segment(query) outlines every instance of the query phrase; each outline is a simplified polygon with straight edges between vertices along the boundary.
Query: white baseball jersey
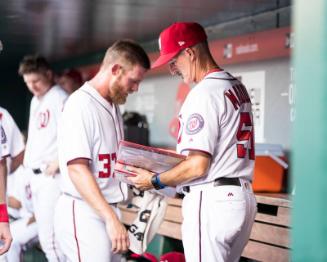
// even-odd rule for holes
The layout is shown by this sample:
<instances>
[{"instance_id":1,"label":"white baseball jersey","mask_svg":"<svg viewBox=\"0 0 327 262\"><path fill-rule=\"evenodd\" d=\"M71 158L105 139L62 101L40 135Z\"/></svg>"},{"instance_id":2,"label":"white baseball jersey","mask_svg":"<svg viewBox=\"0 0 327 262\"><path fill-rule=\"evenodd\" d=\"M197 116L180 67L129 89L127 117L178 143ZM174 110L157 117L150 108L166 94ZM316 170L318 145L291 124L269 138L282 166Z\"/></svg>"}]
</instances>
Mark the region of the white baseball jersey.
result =
<instances>
[{"instance_id":1,"label":"white baseball jersey","mask_svg":"<svg viewBox=\"0 0 327 262\"><path fill-rule=\"evenodd\" d=\"M12 117L7 110L1 107L0 108L0 118L2 118L2 126L1 131L3 139L3 141L7 141L6 145L2 145L4 153L5 152L7 152L10 157L14 157L16 156L23 151L25 146L23 137L18 127Z\"/></svg>"},{"instance_id":2,"label":"white baseball jersey","mask_svg":"<svg viewBox=\"0 0 327 262\"><path fill-rule=\"evenodd\" d=\"M72 94L66 103L59 129L58 139L59 161L63 181L62 186L63 195L59 199L56 209L55 216L55 231L60 243L61 248L69 261L121 261L121 255L111 253L111 242L107 233L105 223L88 203L83 200L70 179L68 172L67 163L72 160L80 158L88 159L90 169L104 197L108 203L117 203L127 198L127 185L114 178L114 166L118 149L118 141L123 138L123 133L122 118L118 107L109 103L92 87L86 82L83 86ZM112 205L113 209L119 218L120 213L118 208ZM61 216L64 212L67 216Z\"/></svg>"},{"instance_id":3,"label":"white baseball jersey","mask_svg":"<svg viewBox=\"0 0 327 262\"><path fill-rule=\"evenodd\" d=\"M0 119L0 137L1 141L0 139L1 144L2 145L3 136L2 132L3 128L2 130L1 116ZM0 160L4 159L3 158L3 152L2 147L1 145L0 147Z\"/></svg>"},{"instance_id":4,"label":"white baseball jersey","mask_svg":"<svg viewBox=\"0 0 327 262\"><path fill-rule=\"evenodd\" d=\"M0 112L0 148L1 156L0 160L5 157L9 156L10 155L8 143L8 138L6 133L3 127L2 120L3 116Z\"/></svg>"},{"instance_id":5,"label":"white baseball jersey","mask_svg":"<svg viewBox=\"0 0 327 262\"><path fill-rule=\"evenodd\" d=\"M31 102L28 135L24 159L24 166L29 169L39 169L43 170L49 163L58 159L57 144L57 130L59 121L64 105L64 103L68 96L66 92L59 86L55 85L48 90L41 98L33 97ZM43 173L39 174L33 174L31 177L31 188L33 196L32 200L35 216L38 226L38 234L42 249L45 253L48 261L61 261L63 255L58 247L58 243L55 238L53 222L54 218L54 211L56 203L60 195L59 182L60 177L58 174L54 177L48 176Z\"/></svg>"},{"instance_id":6,"label":"white baseball jersey","mask_svg":"<svg viewBox=\"0 0 327 262\"><path fill-rule=\"evenodd\" d=\"M187 155L190 150L196 150L204 152L211 156L211 164L206 176L202 178L187 183L187 185L201 184L213 181L217 178L222 177L240 177L252 180L254 161L254 140L251 107L250 99L244 86L239 81L229 74L224 71L209 73L200 83L194 87L188 95L182 107L179 115L180 125L177 148L177 152Z\"/></svg>"},{"instance_id":7,"label":"white baseball jersey","mask_svg":"<svg viewBox=\"0 0 327 262\"><path fill-rule=\"evenodd\" d=\"M68 96L66 92L61 87L57 86L53 86L42 98L33 97L31 102L29 122L28 135L24 159L24 166L31 168L39 168L58 158L57 155L57 129L58 121L64 106L64 103Z\"/></svg>"},{"instance_id":8,"label":"white baseball jersey","mask_svg":"<svg viewBox=\"0 0 327 262\"><path fill-rule=\"evenodd\" d=\"M114 178L114 166L118 149L118 143L123 137L123 133L122 118L118 107L110 104L92 87L86 82L82 87L71 95L66 103L61 124L58 131L59 162L63 180L62 191L76 197L82 198L70 179L68 174L67 163L72 160L82 158L90 160L90 168L105 199L110 203L116 203L124 200L127 196L127 185Z\"/></svg>"},{"instance_id":9,"label":"white baseball jersey","mask_svg":"<svg viewBox=\"0 0 327 262\"><path fill-rule=\"evenodd\" d=\"M191 149L207 153L211 156L210 166L205 176L178 187L180 191L182 186L189 185L188 190L183 191L185 195L182 207L183 220L182 229L182 235L186 261L192 262L201 261L238 261L244 247L248 241L256 212L256 201L251 186L251 182L254 164L254 139L250 98L245 88L240 82L225 71L218 71L210 73L199 83L189 93L181 109L179 117L180 121L180 129L177 148L178 153L188 154ZM211 182L220 177L239 178L239 186L227 185L221 186Z\"/></svg>"},{"instance_id":10,"label":"white baseball jersey","mask_svg":"<svg viewBox=\"0 0 327 262\"><path fill-rule=\"evenodd\" d=\"M34 175L30 169L26 169L22 166L21 166L10 176L14 176L14 186L10 191L10 193L8 190L8 195L13 197L20 201L22 206L20 214L21 217L30 217L34 212L32 202L32 194L31 190L30 181L31 177Z\"/></svg>"}]
</instances>

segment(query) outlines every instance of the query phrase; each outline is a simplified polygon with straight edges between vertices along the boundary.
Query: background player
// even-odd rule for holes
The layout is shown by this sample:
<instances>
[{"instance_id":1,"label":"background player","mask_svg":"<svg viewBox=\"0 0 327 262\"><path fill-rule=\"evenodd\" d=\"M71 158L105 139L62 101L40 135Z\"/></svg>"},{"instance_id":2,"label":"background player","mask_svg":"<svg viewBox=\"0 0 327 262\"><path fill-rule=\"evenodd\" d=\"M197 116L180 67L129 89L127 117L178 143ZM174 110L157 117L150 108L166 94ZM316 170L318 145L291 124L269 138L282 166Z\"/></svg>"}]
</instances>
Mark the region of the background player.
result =
<instances>
[{"instance_id":1,"label":"background player","mask_svg":"<svg viewBox=\"0 0 327 262\"><path fill-rule=\"evenodd\" d=\"M139 45L131 41L123 40L114 43L107 51L99 71L93 78L70 96L67 100L59 130L58 141L60 170L63 176L63 192L56 207L55 228L62 249L69 261L97 261L101 262L116 261L121 261L119 253L127 250L129 243L127 231L119 219L119 211L116 203L127 198L127 186L113 177L113 171L119 140L123 138L123 132L122 119L118 105L125 103L128 94L136 92L146 72L150 66L149 58Z\"/></svg>"},{"instance_id":2,"label":"background player","mask_svg":"<svg viewBox=\"0 0 327 262\"><path fill-rule=\"evenodd\" d=\"M22 164L24 155L24 151L25 147L24 138L22 134L14 120L8 111L4 108L0 107L0 116L2 119L2 125L4 132L6 135L7 145L6 145L8 153L9 158L7 158L7 164L8 170L7 170L9 175L12 173Z\"/></svg>"},{"instance_id":3,"label":"background player","mask_svg":"<svg viewBox=\"0 0 327 262\"><path fill-rule=\"evenodd\" d=\"M23 136L14 120L7 110L1 107L0 108L0 116L2 119L2 126L6 139L6 144L4 150L8 152L8 157L6 158L7 166L7 182L6 186L7 196L8 196L7 201L8 212L10 217L13 218L19 217L19 212L17 208L17 202L13 201L15 200L9 196L15 186L15 176L14 171L21 165L23 161L25 145Z\"/></svg>"},{"instance_id":4,"label":"background player","mask_svg":"<svg viewBox=\"0 0 327 262\"><path fill-rule=\"evenodd\" d=\"M7 152L3 151L3 147L1 145L0 147L0 255L4 254L9 248L12 240L11 234L9 228L9 220L6 203L5 204L6 194L6 184L7 168L5 159ZM4 134L1 122L2 122L0 116L0 134L1 144L5 144L6 140L5 134Z\"/></svg>"},{"instance_id":5,"label":"background player","mask_svg":"<svg viewBox=\"0 0 327 262\"><path fill-rule=\"evenodd\" d=\"M23 78L30 92L34 95L31 102L28 135L24 159L24 166L30 169L34 174L31 179L31 186L33 197L33 206L38 228L38 233L41 246L49 261L57 261L62 259L63 255L59 249L56 241L53 227L54 207L60 193L58 181L59 179L57 149L57 125L66 99L68 95L60 86L54 85L53 72L45 58L33 55L24 57L19 66L19 73Z\"/></svg>"},{"instance_id":6,"label":"background player","mask_svg":"<svg viewBox=\"0 0 327 262\"><path fill-rule=\"evenodd\" d=\"M10 223L10 229L12 234L13 240L10 248L6 256L8 262L17 262L21 261L22 253L21 255L22 249L28 245L32 245L38 241L37 225L35 219L32 203L32 196L30 184L30 178L34 175L31 170L21 167L14 173L15 179L15 187L9 195L9 191L7 196L13 198L20 203L20 207L19 212L20 217Z\"/></svg>"},{"instance_id":7,"label":"background player","mask_svg":"<svg viewBox=\"0 0 327 262\"><path fill-rule=\"evenodd\" d=\"M182 76L184 82L188 84L193 82L197 84L188 95L179 114L180 127L177 148L178 152L188 155L187 159L174 168L164 173L154 175L141 169L129 168L135 172L140 172L139 176L131 180L141 189L148 189L154 187L158 189L166 185L177 186L178 191L182 191L185 195L182 208L183 215L182 234L184 249L187 261L238 261L249 237L256 212L256 202L251 186L254 163L254 134L250 99L244 86L235 78L220 68L213 59L208 46L206 34L202 26L196 23L175 23L162 32L159 39L161 48L159 58L152 66L157 67L168 63L172 74Z\"/></svg>"},{"instance_id":8,"label":"background player","mask_svg":"<svg viewBox=\"0 0 327 262\"><path fill-rule=\"evenodd\" d=\"M71 94L79 88L83 83L82 75L81 74L78 70L74 69L68 69L64 71L63 72L60 76L59 76L57 81L60 86L69 94Z\"/></svg>"}]
</instances>

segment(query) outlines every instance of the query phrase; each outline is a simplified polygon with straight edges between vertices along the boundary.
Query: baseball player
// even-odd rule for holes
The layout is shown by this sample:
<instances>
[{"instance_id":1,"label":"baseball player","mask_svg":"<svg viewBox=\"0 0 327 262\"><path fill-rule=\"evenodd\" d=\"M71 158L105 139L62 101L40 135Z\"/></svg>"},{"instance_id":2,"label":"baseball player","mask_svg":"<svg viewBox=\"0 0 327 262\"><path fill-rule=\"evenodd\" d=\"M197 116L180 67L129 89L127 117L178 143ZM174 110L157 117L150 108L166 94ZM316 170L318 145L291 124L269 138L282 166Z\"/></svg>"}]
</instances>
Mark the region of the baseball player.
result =
<instances>
[{"instance_id":1,"label":"baseball player","mask_svg":"<svg viewBox=\"0 0 327 262\"><path fill-rule=\"evenodd\" d=\"M40 56L26 56L21 62L19 68L19 73L23 78L30 92L34 95L31 102L28 135L24 159L24 166L32 171L34 174L31 178L31 185L33 206L38 228L38 234L41 246L49 261L59 261L63 259L63 255L59 249L55 237L53 225L54 210L55 204L60 194L58 181L59 177L57 149L57 125L66 99L68 95L62 88L54 84L53 77L53 73L46 59Z\"/></svg>"},{"instance_id":2,"label":"baseball player","mask_svg":"<svg viewBox=\"0 0 327 262\"><path fill-rule=\"evenodd\" d=\"M194 82L196 86L190 91L179 113L180 128L178 138L177 151L188 156L187 159L172 169L163 173L154 175L144 170L130 167L131 170L140 174L130 180L140 189L163 188L167 185L172 186L177 186L177 190L185 194L182 207L183 220L182 229L182 238L187 261L238 261L249 237L256 212L256 202L251 186L254 163L254 133L250 99L246 89L238 80L218 66L210 53L205 32L202 26L196 23L180 22L167 27L160 35L159 41L161 47L160 56L152 66L157 67L168 63L172 74L180 75L187 84Z\"/></svg>"},{"instance_id":3,"label":"baseball player","mask_svg":"<svg viewBox=\"0 0 327 262\"><path fill-rule=\"evenodd\" d=\"M63 117L59 129L58 140L59 162L63 180L62 187L63 193L59 199L56 209L55 220L55 231L58 237L61 248L69 261L95 261L104 262L121 260L119 253L126 251L129 245L129 241L127 231L119 219L120 215L117 203L127 198L127 185L114 178L113 169L118 149L119 140L123 138L123 132L122 119L118 105L125 103L128 94L136 92L140 83L143 79L146 72L150 67L150 61L143 49L137 44L128 40L122 40L114 43L107 51L99 71L94 77L71 95L68 99L63 112Z\"/></svg>"},{"instance_id":4,"label":"baseball player","mask_svg":"<svg viewBox=\"0 0 327 262\"><path fill-rule=\"evenodd\" d=\"M4 146L0 146L0 255L4 254L9 249L12 239L11 234L9 228L9 218L7 210L7 206L5 202L6 196L6 184L7 168L5 158L8 154L9 153L3 150ZM0 118L0 131L1 145L5 145L6 141L6 137L4 132L3 131L1 117Z\"/></svg>"},{"instance_id":5,"label":"baseball player","mask_svg":"<svg viewBox=\"0 0 327 262\"><path fill-rule=\"evenodd\" d=\"M6 158L8 175L7 178L7 197L14 187L15 179L14 171L21 165L23 161L25 144L24 143L24 139L17 125L7 110L1 107L0 108L0 116L2 120L2 126L6 139L6 144L1 146L8 147L3 149L3 150L8 152L8 158ZM10 197L8 197L8 210L10 217L15 217L19 216L19 211L12 206L13 202L12 202Z\"/></svg>"},{"instance_id":6,"label":"baseball player","mask_svg":"<svg viewBox=\"0 0 327 262\"><path fill-rule=\"evenodd\" d=\"M6 256L8 262L19 262L21 259L21 254L22 250L27 244L31 244L36 243L38 239L37 234L38 236L37 226L34 215L32 203L32 196L30 184L30 178L35 175L33 173L30 169L25 169L21 166L15 173L15 188L11 194L8 193L8 196L12 197L19 201L21 206L20 211L20 217L12 222L10 224L10 229L13 237L13 241L9 250Z\"/></svg>"},{"instance_id":7,"label":"baseball player","mask_svg":"<svg viewBox=\"0 0 327 262\"><path fill-rule=\"evenodd\" d=\"M60 75L57 82L68 94L71 94L79 88L83 83L82 75L81 74L78 70L74 69L67 69Z\"/></svg>"},{"instance_id":8,"label":"baseball player","mask_svg":"<svg viewBox=\"0 0 327 262\"><path fill-rule=\"evenodd\" d=\"M11 163L8 167L8 172L9 174L14 172L15 171L17 167L21 165L23 161L24 151L25 145L23 136L14 120L10 114L7 110L1 107L0 108L0 116L2 119L2 126L3 130L6 135L7 144L4 146L9 148L7 149L4 148L4 151L7 150L10 161L7 161Z\"/></svg>"}]
</instances>

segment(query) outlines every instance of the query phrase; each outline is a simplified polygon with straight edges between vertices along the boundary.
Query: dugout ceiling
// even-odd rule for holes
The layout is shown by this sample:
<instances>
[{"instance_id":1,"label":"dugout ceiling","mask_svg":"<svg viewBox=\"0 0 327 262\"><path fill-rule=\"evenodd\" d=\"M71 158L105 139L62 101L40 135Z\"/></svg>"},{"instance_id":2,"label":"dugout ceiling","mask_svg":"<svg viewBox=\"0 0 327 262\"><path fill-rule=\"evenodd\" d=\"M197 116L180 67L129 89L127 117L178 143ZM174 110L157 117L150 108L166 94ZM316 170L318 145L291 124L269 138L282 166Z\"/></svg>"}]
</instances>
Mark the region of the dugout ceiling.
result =
<instances>
[{"instance_id":1,"label":"dugout ceiling","mask_svg":"<svg viewBox=\"0 0 327 262\"><path fill-rule=\"evenodd\" d=\"M0 56L0 70L4 71L9 69L16 70L19 61L24 54L37 52L44 55L54 62L77 58L87 55L102 52L114 41L121 38L131 38L143 43L148 50L154 47L160 31L174 21L196 21L207 27L218 25L230 25L235 21L241 21L240 23L229 27L221 27L217 37L222 34L229 35L242 34L243 31L258 31L263 28L279 27L281 18L285 25L289 22L289 11L285 22L278 10L282 10L290 6L290 0L159 0L0 0L0 39L3 43L3 51ZM264 18L255 23L241 23L242 19L270 13L274 16L273 20Z\"/></svg>"}]
</instances>

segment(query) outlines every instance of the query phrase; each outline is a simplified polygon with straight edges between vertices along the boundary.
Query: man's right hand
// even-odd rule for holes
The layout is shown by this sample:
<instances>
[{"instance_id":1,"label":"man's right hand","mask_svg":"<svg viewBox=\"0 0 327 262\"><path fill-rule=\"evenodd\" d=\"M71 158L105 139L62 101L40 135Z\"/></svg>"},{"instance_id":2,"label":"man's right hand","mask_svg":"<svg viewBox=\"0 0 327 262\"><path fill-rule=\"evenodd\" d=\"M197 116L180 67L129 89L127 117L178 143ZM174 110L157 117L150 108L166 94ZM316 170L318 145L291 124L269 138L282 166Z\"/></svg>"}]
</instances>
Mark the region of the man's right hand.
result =
<instances>
[{"instance_id":1,"label":"man's right hand","mask_svg":"<svg viewBox=\"0 0 327 262\"><path fill-rule=\"evenodd\" d=\"M117 218L114 219L109 220L111 221L106 221L106 225L107 233L111 241L112 247L112 252L115 253L123 253L127 251L129 247L130 243L129 240L128 233L125 227Z\"/></svg>"}]
</instances>

